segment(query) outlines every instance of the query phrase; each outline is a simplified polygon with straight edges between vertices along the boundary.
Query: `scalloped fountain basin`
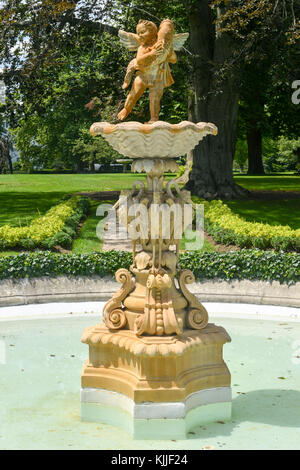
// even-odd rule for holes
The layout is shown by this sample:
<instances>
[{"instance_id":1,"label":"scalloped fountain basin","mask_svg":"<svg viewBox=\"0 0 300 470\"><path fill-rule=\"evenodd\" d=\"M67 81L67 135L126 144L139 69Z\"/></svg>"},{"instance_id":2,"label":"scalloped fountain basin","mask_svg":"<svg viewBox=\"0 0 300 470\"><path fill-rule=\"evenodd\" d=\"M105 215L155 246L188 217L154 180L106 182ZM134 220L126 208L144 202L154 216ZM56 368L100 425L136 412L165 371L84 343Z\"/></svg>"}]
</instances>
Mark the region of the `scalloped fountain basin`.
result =
<instances>
[{"instance_id":1,"label":"scalloped fountain basin","mask_svg":"<svg viewBox=\"0 0 300 470\"><path fill-rule=\"evenodd\" d=\"M163 121L159 121L149 124L144 124L132 121L116 124L111 124L107 122L101 122L95 123L91 126L90 131L93 136L101 135L115 150L123 155L133 158L174 158L184 155L193 149L208 134L217 135L217 127L211 123L200 122L196 124L188 121L183 121L178 124L172 124Z\"/></svg>"},{"instance_id":2,"label":"scalloped fountain basin","mask_svg":"<svg viewBox=\"0 0 300 470\"><path fill-rule=\"evenodd\" d=\"M170 441L135 441L122 429L109 425L80 421L80 371L86 356L86 346L79 341L83 328L99 321L104 302L81 303L70 303L25 305L18 307L4 307L0 309L0 420L0 449L114 449L118 452L125 449L152 449L171 450L196 449L299 449L300 435L300 365L299 352L300 324L299 309L260 305L203 303L209 312L211 322L224 326L232 338L232 343L228 344L224 350L225 361L230 365L232 375L233 416L230 422L216 422L195 428L186 440Z\"/></svg>"}]
</instances>

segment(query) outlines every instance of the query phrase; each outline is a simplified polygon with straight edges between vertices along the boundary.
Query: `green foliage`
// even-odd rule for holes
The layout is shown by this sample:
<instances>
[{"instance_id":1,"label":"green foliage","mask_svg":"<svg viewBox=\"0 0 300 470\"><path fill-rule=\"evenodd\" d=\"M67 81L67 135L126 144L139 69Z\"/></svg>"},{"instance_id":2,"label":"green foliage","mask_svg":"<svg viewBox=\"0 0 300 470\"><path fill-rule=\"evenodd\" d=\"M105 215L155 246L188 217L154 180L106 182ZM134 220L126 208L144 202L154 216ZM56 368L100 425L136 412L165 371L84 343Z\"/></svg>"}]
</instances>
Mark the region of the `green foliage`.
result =
<instances>
[{"instance_id":1,"label":"green foliage","mask_svg":"<svg viewBox=\"0 0 300 470\"><path fill-rule=\"evenodd\" d=\"M79 158L83 162L88 164L90 169L93 170L93 165L96 163L109 164L122 156L119 153L113 150L105 140L104 138L100 137L96 137L91 135L88 128L83 128L79 130L79 136L74 142L72 149L72 151L74 158Z\"/></svg>"},{"instance_id":2,"label":"green foliage","mask_svg":"<svg viewBox=\"0 0 300 470\"><path fill-rule=\"evenodd\" d=\"M297 168L297 164L300 163L300 138L296 139L290 139L287 137L281 136L276 140L266 136L263 140L263 161L266 172L278 172L296 170Z\"/></svg>"},{"instance_id":3,"label":"green foliage","mask_svg":"<svg viewBox=\"0 0 300 470\"><path fill-rule=\"evenodd\" d=\"M228 244L235 244L241 247L253 247L261 249L274 248L275 250L292 251L300 251L300 229L294 230L287 226L278 225L274 226L267 224L255 222L249 222L245 220L238 215L233 213L229 207L221 201L213 201L209 202L204 202L205 208L205 230L211 235L217 243Z\"/></svg>"},{"instance_id":4,"label":"green foliage","mask_svg":"<svg viewBox=\"0 0 300 470\"><path fill-rule=\"evenodd\" d=\"M278 164L278 149L277 142L273 139L271 137L267 136L262 139L262 145L263 163L266 173L272 173L278 171L282 171L282 167Z\"/></svg>"},{"instance_id":5,"label":"green foliage","mask_svg":"<svg viewBox=\"0 0 300 470\"><path fill-rule=\"evenodd\" d=\"M277 280L281 283L291 283L300 281L300 255L295 253L278 253L270 251L251 250L243 249L243 250L224 253L213 253L209 252L205 253L189 252L180 255L180 265L182 269L191 269L197 279L218 279L231 280L235 279L264 280L272 281Z\"/></svg>"},{"instance_id":6,"label":"green foliage","mask_svg":"<svg viewBox=\"0 0 300 470\"><path fill-rule=\"evenodd\" d=\"M222 31L230 33L240 44L239 52L242 57L243 66L240 75L240 97L238 135L241 140L246 140L247 133L250 142L250 146L248 167L251 174L262 174L264 168L266 172L275 171L281 171L286 167L278 162L276 152L271 154L264 148L262 164L261 145L263 136L263 147L267 147L265 140L277 140L282 134L294 139L298 134L297 125L298 119L297 106L293 104L291 98L292 90L291 85L294 80L299 60L296 42L299 32L296 18L299 5L292 0L285 2L258 0L241 1L237 0L233 2L227 2L228 7L217 21ZM216 0L213 5L218 5L223 2Z\"/></svg>"},{"instance_id":7,"label":"green foliage","mask_svg":"<svg viewBox=\"0 0 300 470\"><path fill-rule=\"evenodd\" d=\"M134 31L142 10L148 18L148 11L161 18L170 17L176 21L176 30L182 31L184 5L177 1L154 5L154 2L117 2L103 1L96 5L87 3L50 1L37 3L30 0L25 5L4 0L0 7L0 31L3 26L0 38L0 63L5 64L3 76L7 89L5 116L15 137L17 147L21 155L23 170L30 172L36 167L64 169L79 171L88 165L93 170L93 164L112 161L119 156L100 138L92 138L88 134L91 123L96 120L115 121L128 92L122 91L121 86L128 62L135 55L121 45L117 35L118 27ZM178 87L166 90L162 106L161 118L176 122L186 118L187 108L186 64L181 53L179 62L171 69ZM131 116L133 120L145 121L149 119L149 100L145 95L139 102ZM22 47L14 47L25 39L25 53ZM102 23L117 24L117 28Z\"/></svg>"},{"instance_id":8,"label":"green foliage","mask_svg":"<svg viewBox=\"0 0 300 470\"><path fill-rule=\"evenodd\" d=\"M282 32L285 42L293 44L300 38L299 23L296 18L299 11L299 5L292 0L282 2L275 0L249 0L246 2L242 0L236 0L232 1L224 0L210 0L211 7L218 7L222 9L226 8L222 15L218 17L217 22L220 31L224 31L229 32L241 40L246 40L250 41L254 44L259 40L258 33L266 39L270 33L276 31L276 28L282 27ZM252 31L256 28L256 34Z\"/></svg>"},{"instance_id":9,"label":"green foliage","mask_svg":"<svg viewBox=\"0 0 300 470\"><path fill-rule=\"evenodd\" d=\"M32 220L29 225L22 227L13 227L6 225L0 227L0 248L5 249L14 247L21 248L32 249L36 247L43 247L49 249L56 245L60 245L66 247L70 247L72 243L72 239L75 235L75 230L79 222L88 211L89 207L89 200L86 198L75 197L70 198L51 208L44 216L40 216Z\"/></svg>"},{"instance_id":10,"label":"green foliage","mask_svg":"<svg viewBox=\"0 0 300 470\"><path fill-rule=\"evenodd\" d=\"M41 166L49 168L68 168L74 171L82 170L86 163L92 168L93 163L108 162L113 160L118 156L103 139L95 138L89 135L89 127L96 117L98 120L115 119L112 109L116 113L121 94L121 87L122 71L128 58L126 50L120 50L119 39L106 33L88 35L79 33L74 44L61 52L60 60L56 63L44 64L35 77L35 86L40 89L39 103L37 107L32 93L21 85L15 88L11 88L13 99L21 98L23 105L23 114L16 127L12 131L15 136L16 145L21 155L23 169L31 171L34 166ZM110 117L108 112L110 108Z\"/></svg>"},{"instance_id":11,"label":"green foliage","mask_svg":"<svg viewBox=\"0 0 300 470\"><path fill-rule=\"evenodd\" d=\"M277 253L268 251L250 250L241 250L227 253L205 252L186 252L181 254L179 260L181 269L191 269L198 280L205 279L220 279L227 280L240 279L261 280L268 281L277 280L281 283L291 284L300 281L300 255L292 253ZM104 276L112 276L120 267L129 269L132 259L132 254L128 252L112 251L90 254L68 254L64 255L48 252L21 253L17 255L2 257L0 267L0 279L7 279L30 278L45 276L55 277L60 275L75 276L89 276L93 275Z\"/></svg>"},{"instance_id":12,"label":"green foliage","mask_svg":"<svg viewBox=\"0 0 300 470\"><path fill-rule=\"evenodd\" d=\"M278 160L285 170L292 170L296 169L296 167L300 162L300 138L296 139L290 139L281 135L278 142L278 156L279 156Z\"/></svg>"},{"instance_id":13,"label":"green foliage","mask_svg":"<svg viewBox=\"0 0 300 470\"><path fill-rule=\"evenodd\" d=\"M3 0L0 7L0 67L7 90L6 109L1 110L15 135L24 170L31 172L35 166L80 171L87 165L92 169L95 162L109 161L117 156L99 139L93 140L88 134L89 125L96 119L114 121L128 92L122 92L121 87L127 63L134 55L121 46L117 34L119 27L133 32L140 17L157 22L167 17L174 21L176 32L192 30L195 18L190 7L197 4L212 9L210 30L213 38L205 34L206 24L200 32L203 36L200 42L207 43L211 51L218 51L219 58L204 56L198 46L190 54L185 50L178 52L178 63L171 67L176 84L165 91L160 118L172 122L186 119L188 112L188 98L193 96L188 81L194 73L196 82L201 84L201 100L205 100L217 91L212 87L208 89L206 83L214 83L209 74L223 76L237 69L237 86L242 85L241 110L243 106L249 126L249 117L261 126L265 134L296 136L296 106L291 104L291 82L294 77L297 56L295 42L299 34L297 18L299 4L291 0L285 2L257 0L225 2L220 0L197 2L193 0L167 0L161 3L150 0L136 0L89 2L47 0L40 2L29 0L22 2ZM143 96L131 116L132 120L146 121L149 116L147 96ZM223 31L236 41L227 58L226 37L221 55ZM218 44L214 44L215 28L219 28ZM225 80L220 91L227 92ZM185 49L192 49L188 42ZM196 66L200 56L202 61Z\"/></svg>"},{"instance_id":14,"label":"green foliage","mask_svg":"<svg viewBox=\"0 0 300 470\"><path fill-rule=\"evenodd\" d=\"M246 140L242 139L238 139L236 145L234 160L237 164L240 170L243 171L246 163L248 159L247 144Z\"/></svg>"}]
</instances>

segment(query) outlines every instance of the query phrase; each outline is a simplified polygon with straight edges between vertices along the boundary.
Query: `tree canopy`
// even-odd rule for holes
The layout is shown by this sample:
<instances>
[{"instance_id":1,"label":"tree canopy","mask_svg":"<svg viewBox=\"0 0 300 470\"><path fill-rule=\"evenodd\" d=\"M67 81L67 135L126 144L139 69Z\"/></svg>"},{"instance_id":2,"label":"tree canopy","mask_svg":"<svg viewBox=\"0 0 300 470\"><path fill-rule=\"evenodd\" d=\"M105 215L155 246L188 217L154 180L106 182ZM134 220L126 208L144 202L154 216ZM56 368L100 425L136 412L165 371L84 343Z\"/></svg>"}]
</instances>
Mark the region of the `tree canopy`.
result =
<instances>
[{"instance_id":1,"label":"tree canopy","mask_svg":"<svg viewBox=\"0 0 300 470\"><path fill-rule=\"evenodd\" d=\"M173 21L177 32L190 31L189 42L179 54L179 62L171 69L177 85L167 90L163 100L160 118L173 122L186 119L215 122L219 128L219 137L208 137L194 152L194 163L191 178L191 188L196 194L208 197L235 197L243 192L233 184L232 163L237 135L237 122L240 139L251 131L274 137L284 134L294 138L297 131L295 124L296 106L291 103L291 82L296 79L295 68L299 54L298 44L299 36L299 3L289 0L170 0L162 2L151 0L60 0L2 0L0 9L0 80L4 81L6 89L6 104L0 111L12 130L25 165L29 169L36 164L63 166L77 170L98 161L108 161L118 156L87 133L93 120L115 120L125 98L121 85L127 63L133 57L120 45L117 34L119 28L133 32L138 19L143 17L157 23L168 16ZM146 99L142 98L130 119L143 121L147 119Z\"/></svg>"}]
</instances>

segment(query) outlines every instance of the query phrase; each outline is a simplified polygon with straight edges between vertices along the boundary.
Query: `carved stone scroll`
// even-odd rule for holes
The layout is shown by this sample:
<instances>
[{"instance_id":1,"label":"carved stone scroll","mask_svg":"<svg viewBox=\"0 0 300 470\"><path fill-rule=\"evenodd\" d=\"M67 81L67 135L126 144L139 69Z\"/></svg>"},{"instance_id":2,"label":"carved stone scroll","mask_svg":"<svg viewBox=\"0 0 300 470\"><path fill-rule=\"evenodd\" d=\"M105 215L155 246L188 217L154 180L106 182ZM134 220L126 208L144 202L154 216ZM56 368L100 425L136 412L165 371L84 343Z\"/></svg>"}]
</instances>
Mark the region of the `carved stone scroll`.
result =
<instances>
[{"instance_id":1,"label":"carved stone scroll","mask_svg":"<svg viewBox=\"0 0 300 470\"><path fill-rule=\"evenodd\" d=\"M196 297L187 289L186 284L191 284L195 282L195 278L191 270L184 270L180 272L178 280L183 295L188 302L189 306L188 313L186 318L186 322L188 327L194 329L201 329L205 328L208 322L208 313L204 307Z\"/></svg>"},{"instance_id":2,"label":"carved stone scroll","mask_svg":"<svg viewBox=\"0 0 300 470\"><path fill-rule=\"evenodd\" d=\"M116 330L122 328L126 325L127 321L125 314L122 308L122 302L129 293L133 290L134 286L134 279L131 273L125 268L120 268L116 273L116 280L122 284L122 286L105 305L103 309L103 320L106 326L110 329Z\"/></svg>"}]
</instances>

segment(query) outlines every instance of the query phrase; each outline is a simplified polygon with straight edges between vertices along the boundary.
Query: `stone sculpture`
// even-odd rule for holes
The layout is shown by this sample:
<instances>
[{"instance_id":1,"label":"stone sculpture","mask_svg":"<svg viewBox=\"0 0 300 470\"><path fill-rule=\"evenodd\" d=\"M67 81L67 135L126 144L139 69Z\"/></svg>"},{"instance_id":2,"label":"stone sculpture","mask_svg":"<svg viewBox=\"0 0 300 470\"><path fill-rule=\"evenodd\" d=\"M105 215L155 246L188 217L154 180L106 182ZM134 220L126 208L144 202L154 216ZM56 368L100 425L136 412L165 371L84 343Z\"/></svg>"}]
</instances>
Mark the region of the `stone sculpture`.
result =
<instances>
[{"instance_id":1,"label":"stone sculpture","mask_svg":"<svg viewBox=\"0 0 300 470\"><path fill-rule=\"evenodd\" d=\"M183 233L190 220L184 220L184 205L193 205L188 191L180 190L175 179L165 183L163 174L168 171L177 172L178 164L172 159L192 149L205 135L217 133L217 129L212 123L200 123L196 124L186 121L176 125L159 121L150 125L131 122L114 125L107 123L94 123L91 129L93 135L103 135L113 148L135 159L132 165L132 171L147 173L147 189L143 182L135 181L132 190L122 191L120 200L115 207L121 224L127 227L130 233L135 214L131 209L138 204L142 213L142 222L148 221L147 226L141 228L136 238L132 232L133 262L130 272L125 276L124 270L120 279L123 285L116 297L122 300L125 309L110 300L104 308L103 315L105 324L112 329L127 327L134 330L138 336L143 334L156 335L180 334L185 327L204 328L208 320L207 312L198 300L192 294L186 295L187 290L184 286L186 277L178 269L179 248ZM173 282L176 276L182 288L177 291ZM164 237L164 228L169 218L168 237ZM158 219L153 212L153 208L162 212ZM133 274L137 282L129 281ZM141 251L136 252L137 245L141 246ZM149 158L156 153L161 156ZM175 245L175 252L169 249ZM193 308L186 308L191 303ZM169 216L173 208L173 216Z\"/></svg>"},{"instance_id":2,"label":"stone sculpture","mask_svg":"<svg viewBox=\"0 0 300 470\"><path fill-rule=\"evenodd\" d=\"M132 51L138 50L137 55L129 64L122 88L124 89L128 87L135 71L136 75L131 90L127 98L123 109L119 112L118 118L123 121L130 113L138 100L143 94L146 89L149 88L150 112L151 118L149 124L159 120L160 102L165 87L171 86L174 82L170 70L169 63L173 64L178 60L175 51L180 49L188 37L188 33L174 34L174 26L171 20L167 19L161 22L158 32L156 26L152 21L140 20L136 29L137 34L127 32L120 30L119 35L122 44Z\"/></svg>"},{"instance_id":3,"label":"stone sculpture","mask_svg":"<svg viewBox=\"0 0 300 470\"><path fill-rule=\"evenodd\" d=\"M168 62L175 57L175 40L173 24L169 19L161 23L158 35L150 22L139 22L136 34L120 32L121 40L134 50L140 44L137 58L129 65L124 87L128 85L134 71L138 71L133 88L119 117L125 118L146 86L150 87L151 123L129 122L113 124L105 122L93 123L90 133L103 136L113 148L124 155L133 158L132 172L146 172L146 184L139 180L135 181L131 190L121 192L121 196L115 207L120 223L127 227L132 240L132 264L129 271L123 268L117 271L116 278L122 286L103 307L103 324L90 327L83 332L82 341L89 345L89 359L82 369L82 419L118 424L138 438L182 438L194 426L208 421L229 419L231 411L230 374L222 356L223 345L231 339L222 327L208 323L208 313L199 300L188 289L187 285L195 281L192 271L181 269L178 260L181 237L191 218L193 204L189 192L180 188L176 179L164 181L164 172L177 173L178 165L173 159L190 151L208 134L217 135L217 127L211 123L194 123L186 121L176 124L158 121L159 104L163 88L172 82Z\"/></svg>"}]
</instances>

